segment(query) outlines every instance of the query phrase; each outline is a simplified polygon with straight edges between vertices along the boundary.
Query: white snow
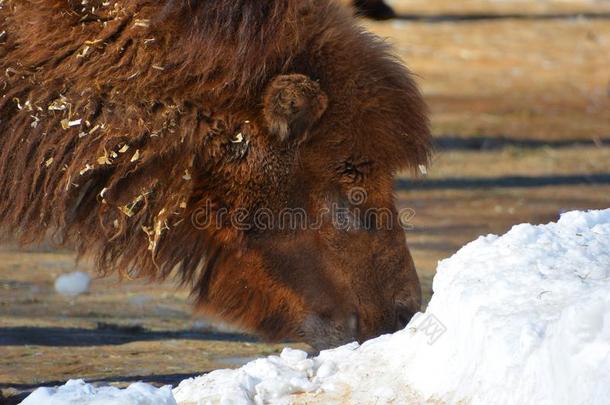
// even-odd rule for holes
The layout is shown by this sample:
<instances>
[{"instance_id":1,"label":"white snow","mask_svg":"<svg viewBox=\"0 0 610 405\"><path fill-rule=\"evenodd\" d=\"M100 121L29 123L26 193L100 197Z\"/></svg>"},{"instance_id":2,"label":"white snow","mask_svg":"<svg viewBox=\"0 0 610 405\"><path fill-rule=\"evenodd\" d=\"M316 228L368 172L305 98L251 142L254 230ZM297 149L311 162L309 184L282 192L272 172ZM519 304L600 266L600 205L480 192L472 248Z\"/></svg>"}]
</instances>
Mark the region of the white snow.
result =
<instances>
[{"instance_id":1,"label":"white snow","mask_svg":"<svg viewBox=\"0 0 610 405\"><path fill-rule=\"evenodd\" d=\"M180 405L237 404L325 404L332 403L377 404L606 404L610 403L610 209L602 211L564 213L558 223L537 226L526 224L518 225L503 236L488 235L471 242L450 258L440 262L433 285L434 295L426 311L413 319L405 330L371 340L360 346L355 343L321 353L316 358L308 358L303 351L285 349L281 355L255 360L236 370L218 370L200 377L182 381L173 391L174 398ZM59 399L51 404L72 404ZM156 403L143 398L138 404ZM81 404L100 403L82 399Z\"/></svg>"},{"instance_id":2,"label":"white snow","mask_svg":"<svg viewBox=\"0 0 610 405\"><path fill-rule=\"evenodd\" d=\"M131 384L127 389L120 389L112 387L106 387L96 388L86 383L82 380L70 380L65 385L58 388L40 388L35 391L20 404L25 405L81 405L85 404L92 405L176 405L176 402L172 395L171 386L166 386L158 389L148 384L140 383Z\"/></svg>"},{"instance_id":3,"label":"white snow","mask_svg":"<svg viewBox=\"0 0 610 405\"><path fill-rule=\"evenodd\" d=\"M62 295L71 296L76 296L87 292L89 289L91 281L91 277L88 273L84 272L77 271L59 276L56 280L54 286L56 291Z\"/></svg>"}]
</instances>

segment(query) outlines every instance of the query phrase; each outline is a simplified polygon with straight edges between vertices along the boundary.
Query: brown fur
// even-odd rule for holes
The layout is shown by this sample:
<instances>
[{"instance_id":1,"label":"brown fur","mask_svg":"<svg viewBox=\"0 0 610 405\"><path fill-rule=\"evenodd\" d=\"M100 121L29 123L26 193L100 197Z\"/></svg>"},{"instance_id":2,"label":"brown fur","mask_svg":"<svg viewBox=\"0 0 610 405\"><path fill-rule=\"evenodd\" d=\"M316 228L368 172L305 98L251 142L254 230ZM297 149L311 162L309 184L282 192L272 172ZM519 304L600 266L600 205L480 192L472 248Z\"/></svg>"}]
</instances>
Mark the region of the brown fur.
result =
<instances>
[{"instance_id":1,"label":"brown fur","mask_svg":"<svg viewBox=\"0 0 610 405\"><path fill-rule=\"evenodd\" d=\"M161 279L174 273L191 286L200 310L238 323L269 338L300 337L321 346L349 339L350 313L359 313L358 338L385 330L393 321L395 296L404 295L403 305L412 312L419 307L419 287L401 230L344 236L325 224L324 230L292 233L243 231L231 226L196 228L191 218L210 200L213 210L266 209L275 214L284 207L305 207L312 213L327 201L344 201L350 186L366 187L370 204L393 209L392 176L397 169L428 164L431 141L423 101L409 74L381 40L357 27L346 11L329 0L289 0L261 2L245 0L126 0L104 7L101 0L90 0L86 6L75 0L0 0L0 5L0 74L0 224L6 232L30 243L51 235L57 243L74 245L80 253L94 256L100 272ZM400 292L387 284L406 283Z\"/></svg>"}]
</instances>

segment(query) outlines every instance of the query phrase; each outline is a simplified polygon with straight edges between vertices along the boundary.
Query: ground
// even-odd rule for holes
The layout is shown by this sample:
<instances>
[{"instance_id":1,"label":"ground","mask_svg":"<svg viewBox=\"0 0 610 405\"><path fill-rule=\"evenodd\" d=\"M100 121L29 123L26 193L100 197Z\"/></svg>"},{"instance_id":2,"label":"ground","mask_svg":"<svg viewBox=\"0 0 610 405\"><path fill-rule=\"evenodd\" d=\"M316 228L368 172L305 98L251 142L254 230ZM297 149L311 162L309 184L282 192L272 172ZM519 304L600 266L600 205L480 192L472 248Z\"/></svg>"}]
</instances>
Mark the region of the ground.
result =
<instances>
[{"instance_id":1,"label":"ground","mask_svg":"<svg viewBox=\"0 0 610 405\"><path fill-rule=\"evenodd\" d=\"M610 207L610 3L591 1L439 1L407 0L392 2L403 19L365 25L395 45L399 54L416 74L430 107L437 152L427 178L414 180L405 173L397 181L397 205L414 213L406 236L422 280L426 301L431 296L431 282L438 260L450 256L465 243L484 233L505 233L512 225L520 222L545 223L556 219L565 210ZM57 275L77 269L91 269L85 261L77 265L71 252L40 248L27 251L8 245L0 250L0 388L6 397L78 376L93 381L120 383L141 380L157 383L171 383L212 369L239 365L249 358L277 352L283 345L266 345L239 333L220 333L192 315L186 291L169 283L155 284L111 278L94 280L90 293L71 300L54 294L53 283Z\"/></svg>"}]
</instances>

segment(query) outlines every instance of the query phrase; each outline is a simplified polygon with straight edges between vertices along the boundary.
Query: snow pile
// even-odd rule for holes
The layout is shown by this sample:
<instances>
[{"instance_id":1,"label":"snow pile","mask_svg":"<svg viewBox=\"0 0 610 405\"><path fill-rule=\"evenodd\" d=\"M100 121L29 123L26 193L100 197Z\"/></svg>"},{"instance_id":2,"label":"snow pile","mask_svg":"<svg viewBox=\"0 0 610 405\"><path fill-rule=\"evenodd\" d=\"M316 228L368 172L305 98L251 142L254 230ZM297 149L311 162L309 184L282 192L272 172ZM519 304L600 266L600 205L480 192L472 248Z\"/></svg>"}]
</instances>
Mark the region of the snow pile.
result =
<instances>
[{"instance_id":1,"label":"snow pile","mask_svg":"<svg viewBox=\"0 0 610 405\"><path fill-rule=\"evenodd\" d=\"M325 403L333 400L350 403L390 403L555 404L610 404L610 210L565 213L557 223L542 226L518 225L502 237L492 235L479 238L439 265L433 286L435 293L426 312L411 321L405 330L369 341L358 347L354 344L322 353L316 359L306 359L303 352L286 351L280 356L257 360L235 371L219 371L191 380L183 381L173 392L179 403L245 403L249 400L259 403ZM288 398L287 393L312 393Z\"/></svg>"},{"instance_id":2,"label":"snow pile","mask_svg":"<svg viewBox=\"0 0 610 405\"><path fill-rule=\"evenodd\" d=\"M148 384L140 383L136 383L123 390L112 387L106 387L96 388L86 383L82 380L70 380L65 385L58 388L40 388L35 391L20 404L25 405L82 405L86 404L93 405L177 405L175 400L172 395L171 386L166 386L158 389Z\"/></svg>"},{"instance_id":3,"label":"snow pile","mask_svg":"<svg viewBox=\"0 0 610 405\"><path fill-rule=\"evenodd\" d=\"M553 223L544 226L518 225L502 237L492 236L482 237L467 245L451 258L440 262L433 285L435 294L426 313L435 316L448 329L435 345L407 349L402 361L410 366L405 372L405 381L426 398L436 398L452 403L463 400L473 403L514 404L610 404L610 210L601 211L565 213L557 224Z\"/></svg>"},{"instance_id":4,"label":"snow pile","mask_svg":"<svg viewBox=\"0 0 610 405\"><path fill-rule=\"evenodd\" d=\"M219 370L197 378L183 381L172 393L180 405L271 403L278 404L300 403L409 404L417 403L480 404L610 404L610 210L564 213L559 222L541 226L519 225L503 236L488 235L468 244L452 257L440 262L433 286L435 293L426 312L414 318L405 330L369 341L360 346L355 343L324 352L311 360L302 351L286 349L280 355L256 360L236 370Z\"/></svg>"},{"instance_id":5,"label":"snow pile","mask_svg":"<svg viewBox=\"0 0 610 405\"><path fill-rule=\"evenodd\" d=\"M89 289L91 281L91 278L89 274L85 272L74 272L72 273L64 274L58 277L55 282L54 286L56 291L60 294L68 296L76 296L87 292Z\"/></svg>"}]
</instances>

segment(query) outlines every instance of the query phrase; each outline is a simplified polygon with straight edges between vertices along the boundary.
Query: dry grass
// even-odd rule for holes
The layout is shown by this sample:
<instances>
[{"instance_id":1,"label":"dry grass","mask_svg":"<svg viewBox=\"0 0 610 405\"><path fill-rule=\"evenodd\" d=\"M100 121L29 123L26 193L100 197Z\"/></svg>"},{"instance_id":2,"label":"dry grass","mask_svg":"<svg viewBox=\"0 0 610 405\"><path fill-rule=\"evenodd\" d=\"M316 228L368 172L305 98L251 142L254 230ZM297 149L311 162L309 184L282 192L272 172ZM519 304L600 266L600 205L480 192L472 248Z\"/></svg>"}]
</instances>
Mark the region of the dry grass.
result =
<instances>
[{"instance_id":1,"label":"dry grass","mask_svg":"<svg viewBox=\"0 0 610 405\"><path fill-rule=\"evenodd\" d=\"M555 139L575 138L586 139L610 137L610 20L539 21L501 20L480 22L427 24L396 21L391 23L369 23L372 29L384 36L397 47L400 55L417 75L432 110L433 129L436 135L454 134L468 136L500 134L518 138Z\"/></svg>"}]
</instances>

